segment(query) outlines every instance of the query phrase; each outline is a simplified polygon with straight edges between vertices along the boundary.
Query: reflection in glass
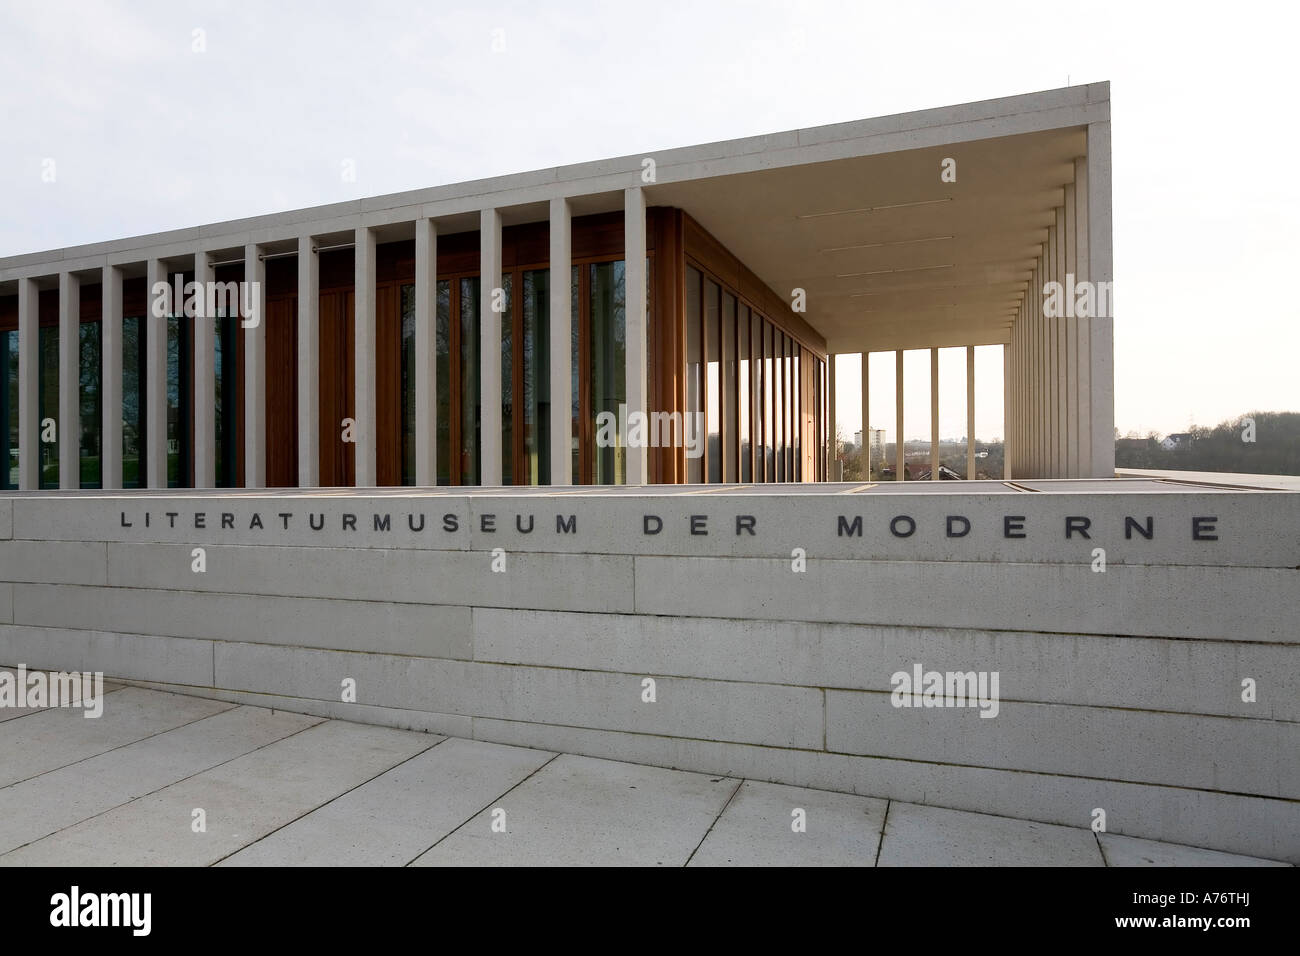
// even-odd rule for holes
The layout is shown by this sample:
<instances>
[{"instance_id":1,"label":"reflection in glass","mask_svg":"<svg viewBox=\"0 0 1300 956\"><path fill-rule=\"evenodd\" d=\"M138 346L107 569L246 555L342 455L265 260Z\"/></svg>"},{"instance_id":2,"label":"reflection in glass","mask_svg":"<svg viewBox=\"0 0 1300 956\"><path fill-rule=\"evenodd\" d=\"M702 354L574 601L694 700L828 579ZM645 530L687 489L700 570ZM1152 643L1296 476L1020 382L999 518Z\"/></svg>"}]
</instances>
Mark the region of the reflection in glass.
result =
<instances>
[{"instance_id":1,"label":"reflection in glass","mask_svg":"<svg viewBox=\"0 0 1300 956\"><path fill-rule=\"evenodd\" d=\"M695 442L701 437L694 434L701 406L701 289L702 275L698 270L688 266L686 272L686 317L687 339L686 372L686 416L685 427L690 430ZM687 479L690 484L703 482L702 458L698 457L687 457Z\"/></svg>"},{"instance_id":2,"label":"reflection in glass","mask_svg":"<svg viewBox=\"0 0 1300 956\"><path fill-rule=\"evenodd\" d=\"M437 281L435 366L436 374L436 484L441 485L451 485L452 466L451 443L451 380L450 357L451 327L451 284L449 280Z\"/></svg>"},{"instance_id":3,"label":"reflection in glass","mask_svg":"<svg viewBox=\"0 0 1300 956\"><path fill-rule=\"evenodd\" d=\"M624 261L589 264L590 274L592 362L591 375L592 396L591 403L593 417L609 411L618 422L620 406L626 403L625 325L626 326ZM598 441L594 449L596 469L595 482L599 484L625 484L625 449L622 444L624 438L615 427L612 446L603 448Z\"/></svg>"},{"instance_id":4,"label":"reflection in glass","mask_svg":"<svg viewBox=\"0 0 1300 956\"><path fill-rule=\"evenodd\" d=\"M461 380L460 399L461 413L458 464L460 484L475 485L480 482L480 451L479 434L481 413L480 400L480 322L479 307L480 280L476 277L460 279L460 364Z\"/></svg>"}]
</instances>

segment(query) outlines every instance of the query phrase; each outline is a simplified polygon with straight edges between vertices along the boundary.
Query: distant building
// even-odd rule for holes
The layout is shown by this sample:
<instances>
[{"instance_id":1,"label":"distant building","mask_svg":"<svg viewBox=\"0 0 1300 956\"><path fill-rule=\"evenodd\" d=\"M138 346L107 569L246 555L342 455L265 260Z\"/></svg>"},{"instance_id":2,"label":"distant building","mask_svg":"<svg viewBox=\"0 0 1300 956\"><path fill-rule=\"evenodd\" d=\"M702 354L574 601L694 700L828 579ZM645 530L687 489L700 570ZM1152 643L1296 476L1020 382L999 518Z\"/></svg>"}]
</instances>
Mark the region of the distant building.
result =
<instances>
[{"instance_id":1,"label":"distant building","mask_svg":"<svg viewBox=\"0 0 1300 956\"><path fill-rule=\"evenodd\" d=\"M1164 450L1169 451L1187 447L1193 441L1193 436L1189 433L1171 433L1159 443Z\"/></svg>"}]
</instances>

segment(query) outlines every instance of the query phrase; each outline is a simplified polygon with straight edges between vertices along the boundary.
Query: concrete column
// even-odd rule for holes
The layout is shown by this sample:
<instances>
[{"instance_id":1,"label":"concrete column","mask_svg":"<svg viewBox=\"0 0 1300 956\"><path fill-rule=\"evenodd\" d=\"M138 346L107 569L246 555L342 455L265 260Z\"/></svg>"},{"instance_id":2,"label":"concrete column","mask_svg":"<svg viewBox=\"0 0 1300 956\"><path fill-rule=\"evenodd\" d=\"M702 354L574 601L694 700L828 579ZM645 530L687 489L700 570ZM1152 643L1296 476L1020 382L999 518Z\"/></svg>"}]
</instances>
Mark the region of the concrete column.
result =
<instances>
[{"instance_id":1,"label":"concrete column","mask_svg":"<svg viewBox=\"0 0 1300 956\"><path fill-rule=\"evenodd\" d=\"M1079 450L1079 471L1082 476L1092 476L1091 391L1091 370L1090 319L1076 320L1076 336ZM1075 266L1076 282L1090 281L1088 209L1088 166L1086 157L1079 157L1074 160L1075 179L1074 188L1075 210Z\"/></svg>"},{"instance_id":2,"label":"concrete column","mask_svg":"<svg viewBox=\"0 0 1300 956\"><path fill-rule=\"evenodd\" d=\"M549 229L550 253L550 298L549 317L550 339L551 449L551 485L573 485L572 464L572 339L572 268L571 239L572 217L568 199L556 198L551 200Z\"/></svg>"},{"instance_id":3,"label":"concrete column","mask_svg":"<svg viewBox=\"0 0 1300 956\"><path fill-rule=\"evenodd\" d=\"M435 224L429 218L415 221L415 444L415 482L417 486L430 487L437 485L437 340L437 237Z\"/></svg>"},{"instance_id":4,"label":"concrete column","mask_svg":"<svg viewBox=\"0 0 1300 956\"><path fill-rule=\"evenodd\" d=\"M968 437L967 460L967 480L975 480L976 474L975 410L975 351L974 346L967 346L966 353L967 373L966 377L967 393L967 427Z\"/></svg>"},{"instance_id":5,"label":"concrete column","mask_svg":"<svg viewBox=\"0 0 1300 956\"><path fill-rule=\"evenodd\" d=\"M837 465L840 448L838 443L837 428L835 355L828 352L827 361L828 389L828 408L829 446L828 481L838 481L842 478Z\"/></svg>"},{"instance_id":6,"label":"concrete column","mask_svg":"<svg viewBox=\"0 0 1300 956\"><path fill-rule=\"evenodd\" d=\"M34 490L39 488L40 478L39 450L40 446L39 398L39 335L38 286L33 278L21 278L18 283L19 319L19 490Z\"/></svg>"},{"instance_id":7,"label":"concrete column","mask_svg":"<svg viewBox=\"0 0 1300 956\"><path fill-rule=\"evenodd\" d=\"M931 373L930 377L931 393L930 409L931 413L931 480L936 481L940 480L940 449L939 422L939 348L931 348Z\"/></svg>"},{"instance_id":8,"label":"concrete column","mask_svg":"<svg viewBox=\"0 0 1300 956\"><path fill-rule=\"evenodd\" d=\"M79 327L79 280L68 271L59 274L59 409L57 427L59 455L59 485L61 489L78 489L80 484Z\"/></svg>"},{"instance_id":9,"label":"concrete column","mask_svg":"<svg viewBox=\"0 0 1300 956\"><path fill-rule=\"evenodd\" d=\"M871 481L871 439L869 393L869 352L862 352L861 357L861 390L862 438L861 459L862 477L863 481Z\"/></svg>"},{"instance_id":10,"label":"concrete column","mask_svg":"<svg viewBox=\"0 0 1300 956\"><path fill-rule=\"evenodd\" d=\"M1090 321L1090 382L1092 449L1092 477L1114 477L1113 305L1110 285L1113 281L1111 187L1111 133L1110 122L1091 123L1088 128L1089 238L1089 276L1097 291L1096 302L1105 304Z\"/></svg>"},{"instance_id":11,"label":"concrete column","mask_svg":"<svg viewBox=\"0 0 1300 956\"><path fill-rule=\"evenodd\" d=\"M169 271L163 260L148 259L146 270L147 296L146 330L145 409L146 424L145 449L146 464L145 474L141 476L140 486L153 489L166 488L168 484L167 452L167 354L169 309L163 307L169 299L160 289L169 284Z\"/></svg>"},{"instance_id":12,"label":"concrete column","mask_svg":"<svg viewBox=\"0 0 1300 956\"><path fill-rule=\"evenodd\" d=\"M904 481L905 449L905 441L903 436L904 418L904 354L903 350L896 350L896 426L895 481Z\"/></svg>"},{"instance_id":13,"label":"concrete column","mask_svg":"<svg viewBox=\"0 0 1300 956\"><path fill-rule=\"evenodd\" d=\"M266 484L266 388L265 317L265 264L261 257L258 245L249 243L245 247L244 279L248 292L240 297L246 311L241 322L245 339L244 368L244 488L264 488Z\"/></svg>"},{"instance_id":14,"label":"concrete column","mask_svg":"<svg viewBox=\"0 0 1300 956\"><path fill-rule=\"evenodd\" d=\"M1010 480L1012 476L1012 460L1015 449L1013 443L1012 412L1012 400L1013 396L1011 370L1013 366L1013 345L1004 343L1003 352L1004 405L1004 461L1003 476L1004 480Z\"/></svg>"},{"instance_id":15,"label":"concrete column","mask_svg":"<svg viewBox=\"0 0 1300 956\"><path fill-rule=\"evenodd\" d=\"M215 488L215 338L216 322L213 298L209 293L216 276L207 251L199 250L194 257L194 280L199 288L194 317L194 366L193 389L194 441L194 488Z\"/></svg>"},{"instance_id":16,"label":"concrete column","mask_svg":"<svg viewBox=\"0 0 1300 956\"><path fill-rule=\"evenodd\" d=\"M102 270L101 330L102 336L101 397L102 402L101 451L101 484L104 489L120 489L122 485L122 447L123 379L122 348L123 304L123 277L120 267L105 265Z\"/></svg>"},{"instance_id":17,"label":"concrete column","mask_svg":"<svg viewBox=\"0 0 1300 956\"><path fill-rule=\"evenodd\" d=\"M1034 401L1034 452L1035 460L1032 475L1039 478L1048 476L1048 462L1045 450L1047 405L1046 400L1046 345L1042 291L1044 286L1043 249L1040 253L1036 268L1036 293L1034 307L1035 352Z\"/></svg>"},{"instance_id":18,"label":"concrete column","mask_svg":"<svg viewBox=\"0 0 1300 956\"><path fill-rule=\"evenodd\" d=\"M1047 462L1047 475L1055 479L1061 476L1057 442L1058 423L1057 364L1058 318L1045 315L1046 350L1045 361L1046 374L1045 381L1046 389L1045 400L1047 413L1045 435L1045 451ZM1054 209L1052 223L1049 228L1045 254L1045 277L1047 282L1058 282L1060 278L1057 273L1057 241L1059 220Z\"/></svg>"},{"instance_id":19,"label":"concrete column","mask_svg":"<svg viewBox=\"0 0 1300 956\"><path fill-rule=\"evenodd\" d=\"M354 346L355 468L354 487L377 487L376 334L376 236L370 228L360 227L355 231L354 266Z\"/></svg>"},{"instance_id":20,"label":"concrete column","mask_svg":"<svg viewBox=\"0 0 1300 956\"><path fill-rule=\"evenodd\" d=\"M502 339L502 313L495 310L494 305L499 298L498 291L503 289L501 257L501 216L497 209L485 209L481 211L480 336L480 400L481 404L480 427L480 484L484 486L499 486L502 481L502 374L501 361Z\"/></svg>"},{"instance_id":21,"label":"concrete column","mask_svg":"<svg viewBox=\"0 0 1300 956\"><path fill-rule=\"evenodd\" d=\"M1057 433L1055 442L1059 477L1077 477L1069 471L1069 428L1070 414L1067 337L1068 331L1068 320L1065 313L1055 319L1056 339L1055 365L1057 372L1056 379ZM1066 221L1064 206L1057 208L1055 246L1056 270L1057 278L1068 295L1069 289L1067 271L1066 246Z\"/></svg>"},{"instance_id":22,"label":"concrete column","mask_svg":"<svg viewBox=\"0 0 1300 956\"><path fill-rule=\"evenodd\" d=\"M320 417L319 384L320 345L319 340L319 260L313 237L304 234L298 239L297 315L298 423L298 485L303 488L318 488L320 481Z\"/></svg>"},{"instance_id":23,"label":"concrete column","mask_svg":"<svg viewBox=\"0 0 1300 956\"><path fill-rule=\"evenodd\" d=\"M647 250L645 197L641 187L627 187L625 191L625 282L626 348L625 353L627 402L629 411L649 412L647 351L648 346L646 254ZM648 485L648 448L628 446L627 451L627 484Z\"/></svg>"},{"instance_id":24,"label":"concrete column","mask_svg":"<svg viewBox=\"0 0 1300 956\"><path fill-rule=\"evenodd\" d=\"M1064 321L1063 359L1064 365L1064 389L1066 416L1066 472L1068 477L1081 477L1079 447L1079 429L1077 319L1071 306ZM1063 213L1064 228L1062 248L1068 298L1073 299L1072 291L1078 280L1076 265L1077 252L1076 237L1075 187L1072 182L1065 186Z\"/></svg>"}]
</instances>

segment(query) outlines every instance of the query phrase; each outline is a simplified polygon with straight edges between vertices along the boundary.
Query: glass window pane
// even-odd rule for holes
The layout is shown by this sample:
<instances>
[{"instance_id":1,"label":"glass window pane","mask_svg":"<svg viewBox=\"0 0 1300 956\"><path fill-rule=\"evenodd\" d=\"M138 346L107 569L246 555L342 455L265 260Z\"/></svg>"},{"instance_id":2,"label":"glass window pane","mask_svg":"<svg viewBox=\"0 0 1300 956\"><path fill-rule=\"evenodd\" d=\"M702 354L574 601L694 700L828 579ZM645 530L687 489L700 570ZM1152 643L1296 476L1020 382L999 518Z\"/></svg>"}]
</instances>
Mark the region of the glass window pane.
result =
<instances>
[{"instance_id":1,"label":"glass window pane","mask_svg":"<svg viewBox=\"0 0 1300 956\"><path fill-rule=\"evenodd\" d=\"M571 270L571 377L570 387L571 407L571 435L572 451L571 470L574 484L583 484L590 483L590 476L583 473L581 467L581 449L583 432L581 428L581 396L580 379L581 375L580 348L581 331L580 324L580 273L578 265L572 265Z\"/></svg>"},{"instance_id":2,"label":"glass window pane","mask_svg":"<svg viewBox=\"0 0 1300 956\"><path fill-rule=\"evenodd\" d=\"M479 312L480 283L477 277L460 279L460 427L461 437L457 468L460 476L460 484L475 485L480 482L480 453L479 432L481 415L480 400L480 320Z\"/></svg>"},{"instance_id":3,"label":"glass window pane","mask_svg":"<svg viewBox=\"0 0 1300 956\"><path fill-rule=\"evenodd\" d=\"M79 327L79 397L80 439L79 450L80 485L84 488L102 488L100 468L101 455L102 411L100 385L102 365L101 321L82 322Z\"/></svg>"},{"instance_id":4,"label":"glass window pane","mask_svg":"<svg viewBox=\"0 0 1300 956\"><path fill-rule=\"evenodd\" d=\"M143 487L145 478L145 437L146 423L145 370L146 322L141 316L123 317L122 332L123 343L122 426L122 488Z\"/></svg>"},{"instance_id":5,"label":"glass window pane","mask_svg":"<svg viewBox=\"0 0 1300 956\"><path fill-rule=\"evenodd\" d=\"M592 387L591 408L597 419L595 456L596 466L595 482L599 484L625 484L625 450L622 445L625 436L619 434L617 424L609 428L609 422L620 422L619 408L626 405L625 322L625 276L624 261L590 264L592 355L591 383ZM606 428L599 428L602 418L606 424Z\"/></svg>"},{"instance_id":6,"label":"glass window pane","mask_svg":"<svg viewBox=\"0 0 1300 956\"><path fill-rule=\"evenodd\" d=\"M722 323L722 338L723 450L723 481L734 482L738 480L738 410L736 336L735 324L736 318L736 298L729 293L724 293Z\"/></svg>"},{"instance_id":7,"label":"glass window pane","mask_svg":"<svg viewBox=\"0 0 1300 956\"><path fill-rule=\"evenodd\" d=\"M501 443L502 482L505 486L513 484L514 447L513 442L514 433L513 342L512 273L505 273L502 278L504 295L503 310L500 316L501 328L501 422L502 426Z\"/></svg>"},{"instance_id":8,"label":"glass window pane","mask_svg":"<svg viewBox=\"0 0 1300 956\"><path fill-rule=\"evenodd\" d=\"M400 358L401 390L400 394L401 434L401 484L406 485L415 485L415 419L416 415L415 386L415 285L409 284L400 287L401 333Z\"/></svg>"},{"instance_id":9,"label":"glass window pane","mask_svg":"<svg viewBox=\"0 0 1300 956\"><path fill-rule=\"evenodd\" d=\"M436 429L436 480L438 485L450 485L452 476L451 429L451 417L452 413L450 351L451 343L451 283L448 279L437 282L436 313L436 351L435 355L437 424Z\"/></svg>"},{"instance_id":10,"label":"glass window pane","mask_svg":"<svg viewBox=\"0 0 1300 956\"><path fill-rule=\"evenodd\" d=\"M524 473L520 478L520 483L533 485L550 483L550 428L551 400L550 391L549 270L526 271L523 276L523 390Z\"/></svg>"},{"instance_id":11,"label":"glass window pane","mask_svg":"<svg viewBox=\"0 0 1300 956\"><path fill-rule=\"evenodd\" d=\"M40 354L38 376L39 488L59 488L59 466L58 441L62 437L58 428L54 428L53 441L45 441L47 419L58 422L58 410L59 365L58 361L59 329L57 325L39 327L38 343Z\"/></svg>"},{"instance_id":12,"label":"glass window pane","mask_svg":"<svg viewBox=\"0 0 1300 956\"><path fill-rule=\"evenodd\" d=\"M701 398L701 378L702 346L701 331L702 315L701 292L702 274L688 265L686 283L686 328L687 332L686 401L684 429L689 429L688 433L697 447L700 439L699 430L703 427L699 416L702 411ZM687 457L687 478L689 483L699 483L703 482L702 457Z\"/></svg>"},{"instance_id":13,"label":"glass window pane","mask_svg":"<svg viewBox=\"0 0 1300 956\"><path fill-rule=\"evenodd\" d=\"M776 481L774 397L774 388L773 329L769 323L764 322L762 336L764 357L763 362L764 417L764 472L768 482Z\"/></svg>"},{"instance_id":14,"label":"glass window pane","mask_svg":"<svg viewBox=\"0 0 1300 956\"><path fill-rule=\"evenodd\" d=\"M739 377L737 393L739 402L738 433L740 464L739 481L748 482L753 481L752 464L752 449L750 411L752 389L749 357L751 344L750 321L750 309L742 304L739 309L737 330Z\"/></svg>"},{"instance_id":15,"label":"glass window pane","mask_svg":"<svg viewBox=\"0 0 1300 956\"><path fill-rule=\"evenodd\" d=\"M720 323L719 319L720 299L720 287L706 276L704 287L704 316L707 406L706 410L708 431L707 446L708 482L715 483L722 481L721 469L722 465L720 433Z\"/></svg>"},{"instance_id":16,"label":"glass window pane","mask_svg":"<svg viewBox=\"0 0 1300 956\"><path fill-rule=\"evenodd\" d=\"M0 462L3 468L0 478L5 489L17 489L19 481L18 454L19 449L18 382L18 332L16 329L0 333L0 450Z\"/></svg>"}]
</instances>

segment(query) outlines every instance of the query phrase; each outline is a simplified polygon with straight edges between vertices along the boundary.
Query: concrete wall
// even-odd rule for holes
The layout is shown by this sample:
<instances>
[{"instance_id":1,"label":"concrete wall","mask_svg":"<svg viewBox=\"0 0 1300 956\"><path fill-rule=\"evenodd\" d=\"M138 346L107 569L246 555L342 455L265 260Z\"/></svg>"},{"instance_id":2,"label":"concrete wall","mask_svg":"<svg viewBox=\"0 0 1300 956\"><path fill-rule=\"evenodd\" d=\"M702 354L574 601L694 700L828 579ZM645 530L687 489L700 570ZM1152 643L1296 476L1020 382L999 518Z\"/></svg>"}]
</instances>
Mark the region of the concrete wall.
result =
<instances>
[{"instance_id":1,"label":"concrete wall","mask_svg":"<svg viewBox=\"0 0 1300 956\"><path fill-rule=\"evenodd\" d=\"M1086 827L1101 807L1109 831L1300 862L1300 493L1178 490L1165 482L1039 482L1023 491L998 482L964 482L960 494L906 484L847 495L843 486L690 493L620 490L588 494L186 494L178 496L17 496L0 500L0 665L89 670L202 695L488 740L845 791ZM921 663L924 670L998 672L1000 704L992 720L973 707L903 708L892 705L891 676ZM949 515L970 522L965 536L948 536ZM206 572L192 571L194 547L205 548ZM344 679L356 680L356 703L341 700ZM643 702L643 679L656 680L656 702ZM1126 516L1154 531L1150 541L1126 525ZM504 549L505 572L492 571L493 548ZM1256 701L1243 701L1243 680L1256 681ZM806 572L791 570L797 548L806 551ZM1098 572L1094 549L1105 548L1106 571Z\"/></svg>"}]
</instances>

